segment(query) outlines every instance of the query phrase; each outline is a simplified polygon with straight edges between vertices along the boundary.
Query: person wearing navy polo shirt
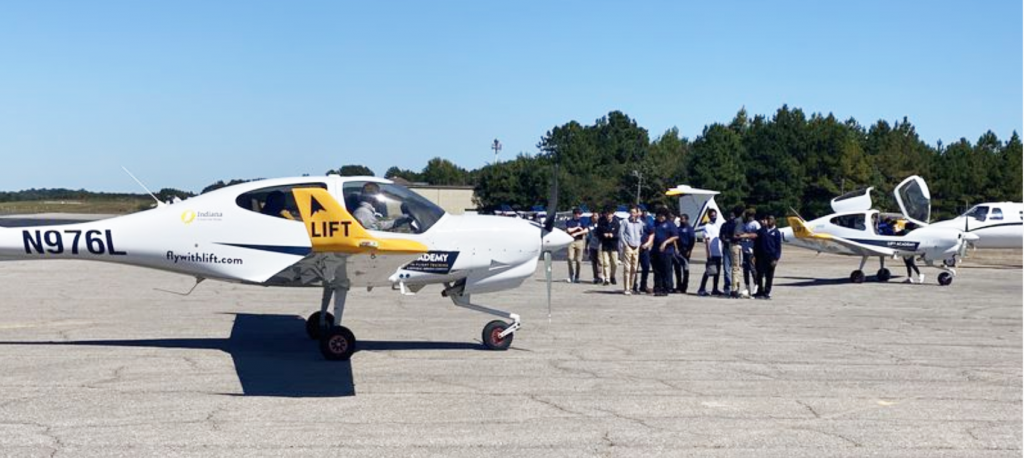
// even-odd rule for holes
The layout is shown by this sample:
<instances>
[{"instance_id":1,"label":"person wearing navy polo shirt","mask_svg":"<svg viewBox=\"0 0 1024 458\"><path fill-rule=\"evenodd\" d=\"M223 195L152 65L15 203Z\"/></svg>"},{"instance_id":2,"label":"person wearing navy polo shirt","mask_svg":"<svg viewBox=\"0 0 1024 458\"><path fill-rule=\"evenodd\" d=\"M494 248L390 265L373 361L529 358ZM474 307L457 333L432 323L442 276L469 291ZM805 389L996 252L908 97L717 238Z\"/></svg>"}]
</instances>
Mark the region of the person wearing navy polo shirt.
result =
<instances>
[{"instance_id":1,"label":"person wearing navy polo shirt","mask_svg":"<svg viewBox=\"0 0 1024 458\"><path fill-rule=\"evenodd\" d=\"M582 212L579 208L574 208L572 214L572 218L566 222L566 233L573 237L573 241L568 248L568 265L569 277L567 281L573 283L579 283L580 272L583 258L586 247L586 235L590 229L584 225L581 218Z\"/></svg>"},{"instance_id":2,"label":"person wearing navy polo shirt","mask_svg":"<svg viewBox=\"0 0 1024 458\"><path fill-rule=\"evenodd\" d=\"M756 266L755 276L758 290L754 297L766 299L771 299L771 292L775 269L781 256L782 239L781 234L775 226L775 216L768 216L765 225L758 232L755 242L754 251Z\"/></svg>"},{"instance_id":3,"label":"person wearing navy polo shirt","mask_svg":"<svg viewBox=\"0 0 1024 458\"><path fill-rule=\"evenodd\" d=\"M678 228L678 239L676 243L679 251L676 257L682 262L682 277L676 286L676 291L683 294L687 293L689 278L689 263L692 252L696 242L696 237L694 229L689 223L689 214L682 214L680 217L680 224Z\"/></svg>"},{"instance_id":4,"label":"person wearing navy polo shirt","mask_svg":"<svg viewBox=\"0 0 1024 458\"><path fill-rule=\"evenodd\" d=\"M589 231L586 238L587 242L588 254L590 258L592 266L594 284L600 284L603 280L600 264L600 248L601 242L597 232L598 222L604 218L603 214L599 212L594 212L590 218L588 227Z\"/></svg>"},{"instance_id":5,"label":"person wearing navy polo shirt","mask_svg":"<svg viewBox=\"0 0 1024 458\"><path fill-rule=\"evenodd\" d=\"M675 243L678 238L678 229L674 223L668 219L668 209L660 208L657 213L654 229L652 252L656 275L655 296L666 296L672 289L672 264L675 253Z\"/></svg>"}]
</instances>

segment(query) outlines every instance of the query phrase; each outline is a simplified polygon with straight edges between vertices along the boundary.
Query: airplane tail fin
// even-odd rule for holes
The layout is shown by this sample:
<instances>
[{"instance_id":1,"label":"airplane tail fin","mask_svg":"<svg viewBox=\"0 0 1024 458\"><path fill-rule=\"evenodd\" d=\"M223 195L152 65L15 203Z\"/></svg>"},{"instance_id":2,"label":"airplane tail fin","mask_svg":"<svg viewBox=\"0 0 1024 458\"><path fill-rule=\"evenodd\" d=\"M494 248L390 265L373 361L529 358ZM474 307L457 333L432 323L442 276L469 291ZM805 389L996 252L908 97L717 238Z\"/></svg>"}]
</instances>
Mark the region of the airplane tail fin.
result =
<instances>
[{"instance_id":1,"label":"airplane tail fin","mask_svg":"<svg viewBox=\"0 0 1024 458\"><path fill-rule=\"evenodd\" d=\"M806 222L799 216L790 216L786 218L793 231L794 236L800 238L808 238L813 237L814 233L806 224Z\"/></svg>"},{"instance_id":2,"label":"airplane tail fin","mask_svg":"<svg viewBox=\"0 0 1024 458\"><path fill-rule=\"evenodd\" d=\"M693 188L687 185L680 185L676 187L668 190L664 195L672 197L678 197L678 206L680 215L684 214L688 215L691 222L696 230L702 230L704 225L708 222L708 211L712 209L721 214L714 198L719 192L703 189Z\"/></svg>"},{"instance_id":3,"label":"airplane tail fin","mask_svg":"<svg viewBox=\"0 0 1024 458\"><path fill-rule=\"evenodd\" d=\"M292 192L311 241L314 252L332 252L354 254L370 253L387 254L403 254L422 253L427 251L425 245L415 241L404 239L388 239L378 238L369 232L326 190L319 188L294 188Z\"/></svg>"}]
</instances>

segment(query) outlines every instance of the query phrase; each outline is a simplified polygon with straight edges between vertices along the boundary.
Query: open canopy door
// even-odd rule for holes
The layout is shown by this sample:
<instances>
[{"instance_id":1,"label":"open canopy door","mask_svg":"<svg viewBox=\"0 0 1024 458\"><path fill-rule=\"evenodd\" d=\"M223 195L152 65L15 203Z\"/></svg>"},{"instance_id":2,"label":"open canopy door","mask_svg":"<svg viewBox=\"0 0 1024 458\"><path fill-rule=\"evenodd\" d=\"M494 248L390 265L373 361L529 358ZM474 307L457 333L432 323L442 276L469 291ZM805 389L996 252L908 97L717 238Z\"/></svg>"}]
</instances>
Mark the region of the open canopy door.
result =
<instances>
[{"instance_id":1,"label":"open canopy door","mask_svg":"<svg viewBox=\"0 0 1024 458\"><path fill-rule=\"evenodd\" d=\"M907 178L894 188L894 196L905 218L910 221L922 226L927 225L930 219L930 193L926 183L921 177L915 175Z\"/></svg>"},{"instance_id":2,"label":"open canopy door","mask_svg":"<svg viewBox=\"0 0 1024 458\"><path fill-rule=\"evenodd\" d=\"M872 204L871 193L874 187L860 189L846 193L831 200L831 205L834 213L862 212L872 209Z\"/></svg>"}]
</instances>

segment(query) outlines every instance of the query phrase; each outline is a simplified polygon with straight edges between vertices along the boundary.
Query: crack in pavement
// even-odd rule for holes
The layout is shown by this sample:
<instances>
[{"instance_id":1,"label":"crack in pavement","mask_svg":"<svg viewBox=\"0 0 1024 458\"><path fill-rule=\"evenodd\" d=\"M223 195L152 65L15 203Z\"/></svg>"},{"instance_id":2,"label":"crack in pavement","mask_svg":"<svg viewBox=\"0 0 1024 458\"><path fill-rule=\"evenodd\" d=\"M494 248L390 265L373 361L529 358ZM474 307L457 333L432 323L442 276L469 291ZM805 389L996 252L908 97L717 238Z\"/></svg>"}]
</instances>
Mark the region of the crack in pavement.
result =
<instances>
[{"instance_id":1,"label":"crack in pavement","mask_svg":"<svg viewBox=\"0 0 1024 458\"><path fill-rule=\"evenodd\" d=\"M797 431L805 431L817 433L825 436L832 437L842 440L852 445L853 447L858 448L863 447L863 444L844 435L838 433L830 432L823 431L808 427L792 427L786 429Z\"/></svg>"},{"instance_id":2,"label":"crack in pavement","mask_svg":"<svg viewBox=\"0 0 1024 458\"><path fill-rule=\"evenodd\" d=\"M570 415L574 417L591 417L582 412L575 411L561 405L551 400L541 399L539 395L527 395L529 399L535 402L552 407L552 408Z\"/></svg>"},{"instance_id":3,"label":"crack in pavement","mask_svg":"<svg viewBox=\"0 0 1024 458\"><path fill-rule=\"evenodd\" d=\"M613 410L596 407L594 409L608 414L615 418L637 424L652 431L671 432L677 432L666 428L658 427L648 424L646 420L633 417L613 411Z\"/></svg>"},{"instance_id":4,"label":"crack in pavement","mask_svg":"<svg viewBox=\"0 0 1024 458\"><path fill-rule=\"evenodd\" d=\"M27 426L40 429L40 434L50 440L53 443L44 447L52 449L48 457L54 457L66 446L54 430L53 426L41 423L28 421L2 421L0 424L22 426Z\"/></svg>"},{"instance_id":5,"label":"crack in pavement","mask_svg":"<svg viewBox=\"0 0 1024 458\"><path fill-rule=\"evenodd\" d=\"M809 404L801 400L796 400L796 402L806 408L816 419L820 419L821 417L819 413Z\"/></svg>"}]
</instances>

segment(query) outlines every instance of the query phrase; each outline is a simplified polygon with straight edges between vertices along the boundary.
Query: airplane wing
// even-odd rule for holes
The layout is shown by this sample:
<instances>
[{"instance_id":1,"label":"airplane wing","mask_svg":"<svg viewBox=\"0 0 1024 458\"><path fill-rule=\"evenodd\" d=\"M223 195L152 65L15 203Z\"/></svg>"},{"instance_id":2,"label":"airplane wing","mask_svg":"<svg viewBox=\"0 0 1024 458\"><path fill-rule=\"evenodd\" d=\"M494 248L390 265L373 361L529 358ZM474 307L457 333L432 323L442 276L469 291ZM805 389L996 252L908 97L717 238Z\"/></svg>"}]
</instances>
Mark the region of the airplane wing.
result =
<instances>
[{"instance_id":1,"label":"airplane wing","mask_svg":"<svg viewBox=\"0 0 1024 458\"><path fill-rule=\"evenodd\" d=\"M786 218L792 229L795 240L787 241L800 247L821 252L858 256L891 256L896 252L890 248L865 244L829 234L813 232L802 218L791 216Z\"/></svg>"}]
</instances>

